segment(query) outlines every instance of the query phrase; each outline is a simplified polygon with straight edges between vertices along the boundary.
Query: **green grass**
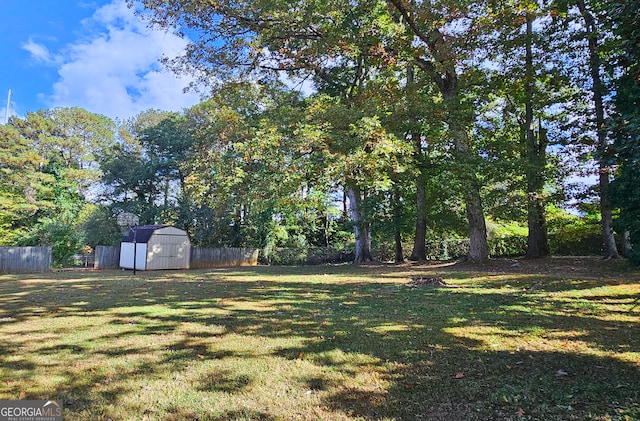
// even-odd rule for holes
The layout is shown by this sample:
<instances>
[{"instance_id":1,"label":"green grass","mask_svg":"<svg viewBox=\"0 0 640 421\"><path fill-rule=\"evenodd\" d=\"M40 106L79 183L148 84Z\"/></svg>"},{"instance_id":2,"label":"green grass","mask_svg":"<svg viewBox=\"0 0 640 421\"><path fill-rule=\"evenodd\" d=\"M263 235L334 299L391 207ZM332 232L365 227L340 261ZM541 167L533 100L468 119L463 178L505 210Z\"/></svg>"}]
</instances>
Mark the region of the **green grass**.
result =
<instances>
[{"instance_id":1,"label":"green grass","mask_svg":"<svg viewBox=\"0 0 640 421\"><path fill-rule=\"evenodd\" d=\"M0 399L62 399L65 420L391 420L640 420L640 305L633 307L640 292L640 273L629 269L624 262L584 259L547 259L533 262L498 260L485 265L459 264L239 268L202 271L143 272L69 272L33 275L0 275ZM412 276L441 276L449 286L440 288L406 286Z\"/></svg>"}]
</instances>

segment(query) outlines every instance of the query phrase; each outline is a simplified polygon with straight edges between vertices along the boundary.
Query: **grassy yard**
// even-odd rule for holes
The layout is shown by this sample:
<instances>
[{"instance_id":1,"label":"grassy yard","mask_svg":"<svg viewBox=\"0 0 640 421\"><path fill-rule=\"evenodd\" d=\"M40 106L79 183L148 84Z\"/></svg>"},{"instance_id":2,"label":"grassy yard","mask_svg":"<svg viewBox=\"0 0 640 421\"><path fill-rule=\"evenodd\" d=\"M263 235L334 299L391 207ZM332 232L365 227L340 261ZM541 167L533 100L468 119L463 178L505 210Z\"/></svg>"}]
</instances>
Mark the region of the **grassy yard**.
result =
<instances>
[{"instance_id":1,"label":"grassy yard","mask_svg":"<svg viewBox=\"0 0 640 421\"><path fill-rule=\"evenodd\" d=\"M534 262L497 260L484 265L450 264L240 268L202 271L140 272L73 272L31 275L0 275L0 399L62 399L65 420L420 420L640 420L640 306L633 303L640 295L640 272L629 269L624 261L604 261L593 258L554 258ZM407 286L413 276L443 277L447 287Z\"/></svg>"}]
</instances>

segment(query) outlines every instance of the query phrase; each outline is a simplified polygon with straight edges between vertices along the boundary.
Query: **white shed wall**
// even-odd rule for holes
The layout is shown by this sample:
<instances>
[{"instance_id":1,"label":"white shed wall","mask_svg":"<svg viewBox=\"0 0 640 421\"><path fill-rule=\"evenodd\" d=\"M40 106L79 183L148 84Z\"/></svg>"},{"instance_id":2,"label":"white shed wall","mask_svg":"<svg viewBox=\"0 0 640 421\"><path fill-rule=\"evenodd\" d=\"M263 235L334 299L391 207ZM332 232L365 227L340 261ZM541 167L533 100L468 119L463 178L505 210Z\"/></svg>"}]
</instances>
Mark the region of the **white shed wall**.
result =
<instances>
[{"instance_id":1,"label":"white shed wall","mask_svg":"<svg viewBox=\"0 0 640 421\"><path fill-rule=\"evenodd\" d=\"M122 242L120 252L120 267L127 269L133 269L134 251L134 243ZM135 243L136 266L136 270L145 270L146 266L147 244L143 243Z\"/></svg>"}]
</instances>

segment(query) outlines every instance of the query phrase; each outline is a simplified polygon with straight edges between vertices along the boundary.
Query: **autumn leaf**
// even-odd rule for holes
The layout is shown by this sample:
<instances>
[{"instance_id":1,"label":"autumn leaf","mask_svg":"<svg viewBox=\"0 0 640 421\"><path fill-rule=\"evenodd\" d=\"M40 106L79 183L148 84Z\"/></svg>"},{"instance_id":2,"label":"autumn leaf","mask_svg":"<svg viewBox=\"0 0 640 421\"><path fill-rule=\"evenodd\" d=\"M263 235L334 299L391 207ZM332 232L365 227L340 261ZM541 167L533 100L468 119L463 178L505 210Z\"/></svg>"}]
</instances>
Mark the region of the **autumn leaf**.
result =
<instances>
[{"instance_id":1,"label":"autumn leaf","mask_svg":"<svg viewBox=\"0 0 640 421\"><path fill-rule=\"evenodd\" d=\"M456 380L457 379L462 379L464 378L464 374L461 372L457 373L455 375Z\"/></svg>"}]
</instances>

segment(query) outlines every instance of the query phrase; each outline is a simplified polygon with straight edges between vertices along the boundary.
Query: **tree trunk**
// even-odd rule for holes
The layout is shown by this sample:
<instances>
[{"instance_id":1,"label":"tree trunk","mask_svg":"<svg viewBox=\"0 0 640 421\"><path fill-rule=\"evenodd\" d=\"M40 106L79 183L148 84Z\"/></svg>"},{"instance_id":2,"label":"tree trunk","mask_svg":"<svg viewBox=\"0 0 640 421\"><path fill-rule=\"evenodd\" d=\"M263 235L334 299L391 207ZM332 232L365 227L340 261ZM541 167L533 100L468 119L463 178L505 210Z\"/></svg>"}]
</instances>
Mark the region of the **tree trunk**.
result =
<instances>
[{"instance_id":1,"label":"tree trunk","mask_svg":"<svg viewBox=\"0 0 640 421\"><path fill-rule=\"evenodd\" d=\"M424 177L421 170L419 169L419 173L416 179L416 223L415 234L412 252L409 258L412 261L417 261L426 260L426 240L427 224L426 187Z\"/></svg>"},{"instance_id":2,"label":"tree trunk","mask_svg":"<svg viewBox=\"0 0 640 421\"><path fill-rule=\"evenodd\" d=\"M475 262L484 261L488 259L489 255L486 231L486 226L480 194L480 190L477 179L474 174L471 181L476 182L466 188L465 194L466 212L469 224L469 249L468 260Z\"/></svg>"},{"instance_id":3,"label":"tree trunk","mask_svg":"<svg viewBox=\"0 0 640 421\"><path fill-rule=\"evenodd\" d=\"M629 257L630 254L632 250L631 238L630 232L629 230L625 230L623 234L623 252L625 257Z\"/></svg>"},{"instance_id":4,"label":"tree trunk","mask_svg":"<svg viewBox=\"0 0 640 421\"><path fill-rule=\"evenodd\" d=\"M447 114L447 121L449 128L449 133L453 141L457 156L458 163L458 176L462 184L465 207L469 230L469 250L468 259L475 262L486 261L489 257L489 250L487 240L486 224L480 192L480 183L471 160L468 134L461 122L464 118L459 115L460 100L456 80L452 83L443 83L441 89L443 96L449 103L449 110Z\"/></svg>"},{"instance_id":5,"label":"tree trunk","mask_svg":"<svg viewBox=\"0 0 640 421\"><path fill-rule=\"evenodd\" d=\"M539 133L536 137L534 126L533 102L534 90L534 71L532 47L533 31L533 16L527 12L526 21L526 46L525 69L525 124L527 157L526 168L526 177L528 196L528 233L526 258L541 258L550 254L546 229L545 213L542 192L544 185L544 169L546 165L546 138L540 126Z\"/></svg>"},{"instance_id":6,"label":"tree trunk","mask_svg":"<svg viewBox=\"0 0 640 421\"><path fill-rule=\"evenodd\" d=\"M328 248L330 246L330 242L329 238L330 234L330 223L331 221L329 212L325 212L324 215L324 230L325 246Z\"/></svg>"},{"instance_id":7,"label":"tree trunk","mask_svg":"<svg viewBox=\"0 0 640 421\"><path fill-rule=\"evenodd\" d=\"M399 191L397 185L394 185L392 197L393 217L394 232L395 248L394 259L395 263L400 263L404 262L404 256L402 244L402 214L403 210Z\"/></svg>"},{"instance_id":8,"label":"tree trunk","mask_svg":"<svg viewBox=\"0 0 640 421\"><path fill-rule=\"evenodd\" d=\"M612 211L609 199L609 186L610 182L609 177L609 169L603 166L601 161L600 166L599 177L600 199L601 225L605 258L616 258L620 257L617 248L617 246L613 230L613 220Z\"/></svg>"},{"instance_id":9,"label":"tree trunk","mask_svg":"<svg viewBox=\"0 0 640 421\"><path fill-rule=\"evenodd\" d=\"M600 58L598 52L598 32L594 18L587 9L584 0L578 0L577 5L585 22L585 31L587 36L589 53L589 64L592 82L592 90L595 112L595 119L597 134L597 146L599 170L599 189L600 197L601 229L604 247L604 258L618 258L619 256L612 227L613 223L612 211L608 195L609 187L609 167L603 162L605 153L607 149L607 135L605 125L605 119L603 97L603 86L600 74Z\"/></svg>"},{"instance_id":10,"label":"tree trunk","mask_svg":"<svg viewBox=\"0 0 640 421\"><path fill-rule=\"evenodd\" d=\"M417 167L417 173L415 181L416 191L416 224L413 248L409 260L416 261L426 260L427 253L426 249L427 217L426 180L426 165L422 150L422 142L421 137L417 132L412 135L414 138L414 154Z\"/></svg>"},{"instance_id":11,"label":"tree trunk","mask_svg":"<svg viewBox=\"0 0 640 421\"><path fill-rule=\"evenodd\" d=\"M416 220L415 233L413 247L409 260L414 261L419 261L426 260L426 242L427 220L426 181L426 167L425 158L422 149L422 134L414 130L411 134L411 140L413 144L413 149L414 163L416 167L416 176L415 180L416 192ZM412 98L416 95L415 74L413 65L409 65L407 72L407 85L408 97ZM413 127L417 126L416 118L410 116L410 122ZM413 105L413 99L409 101Z\"/></svg>"},{"instance_id":12,"label":"tree trunk","mask_svg":"<svg viewBox=\"0 0 640 421\"><path fill-rule=\"evenodd\" d=\"M362 199L360 189L356 186L348 185L346 194L349 201L349 210L352 222L353 222L355 239L355 251L354 264L372 261L371 250L371 239L368 225L362 219L362 215L360 209Z\"/></svg>"},{"instance_id":13,"label":"tree trunk","mask_svg":"<svg viewBox=\"0 0 640 421\"><path fill-rule=\"evenodd\" d=\"M458 176L462 183L464 201L469 230L469 249L468 260L475 262L486 261L489 257L489 250L487 240L486 222L484 216L483 207L480 192L481 186L473 166L468 163L470 157L468 136L465 130L453 119L449 124L450 133L454 141L459 163Z\"/></svg>"}]
</instances>

